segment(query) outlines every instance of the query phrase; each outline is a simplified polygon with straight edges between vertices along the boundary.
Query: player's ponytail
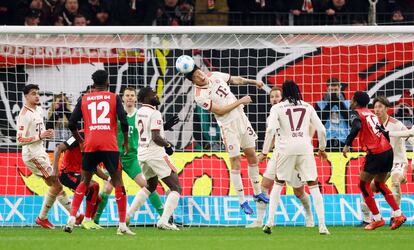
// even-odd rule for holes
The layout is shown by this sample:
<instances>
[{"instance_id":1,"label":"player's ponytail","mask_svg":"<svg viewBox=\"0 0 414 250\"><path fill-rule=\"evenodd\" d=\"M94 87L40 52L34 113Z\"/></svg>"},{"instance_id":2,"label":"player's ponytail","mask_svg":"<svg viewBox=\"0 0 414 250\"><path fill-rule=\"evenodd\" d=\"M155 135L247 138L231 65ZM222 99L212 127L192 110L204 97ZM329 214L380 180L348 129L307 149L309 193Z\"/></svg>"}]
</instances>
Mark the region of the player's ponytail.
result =
<instances>
[{"instance_id":1,"label":"player's ponytail","mask_svg":"<svg viewBox=\"0 0 414 250\"><path fill-rule=\"evenodd\" d=\"M299 87L298 86L294 81L290 80L286 80L283 84L282 88L283 100L287 100L290 102L288 103L293 103L294 105L298 105L302 99L302 98Z\"/></svg>"}]
</instances>

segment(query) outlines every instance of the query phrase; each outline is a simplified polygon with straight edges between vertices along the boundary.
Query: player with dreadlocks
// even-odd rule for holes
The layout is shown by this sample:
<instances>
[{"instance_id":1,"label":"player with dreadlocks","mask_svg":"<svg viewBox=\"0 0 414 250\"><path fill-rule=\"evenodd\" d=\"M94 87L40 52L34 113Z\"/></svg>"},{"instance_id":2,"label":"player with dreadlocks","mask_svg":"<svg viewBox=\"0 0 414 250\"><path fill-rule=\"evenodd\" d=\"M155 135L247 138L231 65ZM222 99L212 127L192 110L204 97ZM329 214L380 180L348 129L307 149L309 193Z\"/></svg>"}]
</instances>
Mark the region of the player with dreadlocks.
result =
<instances>
[{"instance_id":1,"label":"player with dreadlocks","mask_svg":"<svg viewBox=\"0 0 414 250\"><path fill-rule=\"evenodd\" d=\"M271 145L273 137L275 137L274 154L276 154L276 171L275 184L272 191L279 195L271 196L269 207L269 215L267 224L263 228L264 232L270 234L274 223L274 216L277 204L280 197L280 192L286 181L291 181L295 178L294 173L298 172L303 180L307 182L313 201L319 223L319 234L330 234L325 224L323 198L320 192L318 184L316 163L313 154L313 152L311 128L316 128L318 134L319 148L318 156L324 159L328 158L325 152L326 142L326 130L313 107L309 104L303 101L298 85L293 81L289 80L284 82L282 89L283 96L283 100L271 108L270 115L268 119L269 123L266 133L263 149L269 149Z\"/></svg>"}]
</instances>

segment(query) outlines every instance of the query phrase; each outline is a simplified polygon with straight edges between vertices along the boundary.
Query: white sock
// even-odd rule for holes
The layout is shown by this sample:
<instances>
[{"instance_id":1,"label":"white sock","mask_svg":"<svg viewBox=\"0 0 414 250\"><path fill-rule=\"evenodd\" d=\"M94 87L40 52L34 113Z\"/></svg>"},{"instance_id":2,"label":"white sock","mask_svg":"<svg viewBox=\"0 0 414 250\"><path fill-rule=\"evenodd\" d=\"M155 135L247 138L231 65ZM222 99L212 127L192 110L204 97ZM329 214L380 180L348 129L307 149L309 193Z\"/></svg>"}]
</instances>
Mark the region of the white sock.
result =
<instances>
[{"instance_id":1,"label":"white sock","mask_svg":"<svg viewBox=\"0 0 414 250\"><path fill-rule=\"evenodd\" d=\"M230 176L231 182L232 182L238 196L240 204L244 203L246 201L244 195L244 189L240 173L240 170L231 170Z\"/></svg>"},{"instance_id":2,"label":"white sock","mask_svg":"<svg viewBox=\"0 0 414 250\"><path fill-rule=\"evenodd\" d=\"M396 210L394 212L394 216L396 217L401 216L401 209Z\"/></svg>"},{"instance_id":3,"label":"white sock","mask_svg":"<svg viewBox=\"0 0 414 250\"><path fill-rule=\"evenodd\" d=\"M392 193L398 205L400 206L401 198L401 188L399 183L393 183L392 186Z\"/></svg>"},{"instance_id":4,"label":"white sock","mask_svg":"<svg viewBox=\"0 0 414 250\"><path fill-rule=\"evenodd\" d=\"M325 221L324 206L323 198L320 192L318 184L313 186L310 186L309 189L313 199L313 203L317 216L318 216L319 226L324 225L325 225Z\"/></svg>"},{"instance_id":5,"label":"white sock","mask_svg":"<svg viewBox=\"0 0 414 250\"><path fill-rule=\"evenodd\" d=\"M173 213L178 204L180 198L180 194L179 193L175 191L171 191L167 198L164 206L164 210L162 215L160 221L166 224Z\"/></svg>"},{"instance_id":6,"label":"white sock","mask_svg":"<svg viewBox=\"0 0 414 250\"><path fill-rule=\"evenodd\" d=\"M257 221L259 222L263 222L264 217L266 212L267 204L262 202L256 202Z\"/></svg>"},{"instance_id":7,"label":"white sock","mask_svg":"<svg viewBox=\"0 0 414 250\"><path fill-rule=\"evenodd\" d=\"M121 223L120 221L119 226L119 228L123 229L127 228L127 226L125 222Z\"/></svg>"},{"instance_id":8,"label":"white sock","mask_svg":"<svg viewBox=\"0 0 414 250\"><path fill-rule=\"evenodd\" d=\"M253 165L249 165L248 170L248 175L251 182L254 194L257 195L261 193L260 180L260 176L258 166L257 164Z\"/></svg>"},{"instance_id":9,"label":"white sock","mask_svg":"<svg viewBox=\"0 0 414 250\"><path fill-rule=\"evenodd\" d=\"M374 222L375 221L380 221L381 219L382 218L380 213L379 213L375 215L373 215Z\"/></svg>"},{"instance_id":10,"label":"white sock","mask_svg":"<svg viewBox=\"0 0 414 250\"><path fill-rule=\"evenodd\" d=\"M310 201L310 197L305 191L304 193L299 199L301 202L304 208L306 215L310 215L312 214Z\"/></svg>"},{"instance_id":11,"label":"white sock","mask_svg":"<svg viewBox=\"0 0 414 250\"><path fill-rule=\"evenodd\" d=\"M41 219L45 219L48 217L48 213L49 211L56 199L56 196L51 194L49 192L45 195L41 210L39 214L39 218Z\"/></svg>"},{"instance_id":12,"label":"white sock","mask_svg":"<svg viewBox=\"0 0 414 250\"><path fill-rule=\"evenodd\" d=\"M128 210L127 215L127 216L131 218L134 214L141 206L145 204L146 200L150 194L148 190L144 187L145 188L141 188L141 190L137 192L137 193L134 198L132 203Z\"/></svg>"},{"instance_id":13,"label":"white sock","mask_svg":"<svg viewBox=\"0 0 414 250\"><path fill-rule=\"evenodd\" d=\"M66 194L65 190L64 192L63 190L57 197L58 202L64 207L66 211L70 213L71 209L71 202Z\"/></svg>"},{"instance_id":14,"label":"white sock","mask_svg":"<svg viewBox=\"0 0 414 250\"><path fill-rule=\"evenodd\" d=\"M361 208L363 215L363 221L366 222L371 222L370 210L368 206L366 204L363 198L361 201Z\"/></svg>"},{"instance_id":15,"label":"white sock","mask_svg":"<svg viewBox=\"0 0 414 250\"><path fill-rule=\"evenodd\" d=\"M277 208L280 197L280 194L282 190L283 187L284 186L276 182L275 183L273 186L271 193L270 192L269 211L268 220L266 225L271 226L275 225L274 224L274 218Z\"/></svg>"}]
</instances>

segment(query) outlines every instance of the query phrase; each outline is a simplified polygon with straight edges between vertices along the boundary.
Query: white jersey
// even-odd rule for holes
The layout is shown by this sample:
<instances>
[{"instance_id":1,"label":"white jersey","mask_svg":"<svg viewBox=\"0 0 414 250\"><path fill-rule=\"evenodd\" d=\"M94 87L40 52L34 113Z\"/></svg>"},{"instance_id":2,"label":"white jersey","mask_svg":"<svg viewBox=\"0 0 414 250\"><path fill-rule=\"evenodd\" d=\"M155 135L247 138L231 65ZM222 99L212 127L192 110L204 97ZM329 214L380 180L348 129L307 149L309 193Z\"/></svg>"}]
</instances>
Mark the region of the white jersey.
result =
<instances>
[{"instance_id":1,"label":"white jersey","mask_svg":"<svg viewBox=\"0 0 414 250\"><path fill-rule=\"evenodd\" d=\"M406 147L405 143L406 139L401 137L390 137L390 142L392 146L394 155L394 163L405 163L407 164L408 162L406 154ZM387 120L384 124L384 128L385 127L387 131L404 131L408 130L404 124L398 120L394 118L389 116ZM412 145L414 138L410 137L408 140Z\"/></svg>"},{"instance_id":2,"label":"white jersey","mask_svg":"<svg viewBox=\"0 0 414 250\"><path fill-rule=\"evenodd\" d=\"M211 72L207 74L209 83L207 87L202 88L195 86L195 100L198 105L202 108L206 110L210 111L213 103L217 106L223 106L231 104L237 101L237 99L231 91L228 82L231 77L229 74L218 72ZM221 126L225 126L235 120L246 116L243 110L244 105L239 105L238 107L227 113L223 115L218 115L214 114L218 124Z\"/></svg>"},{"instance_id":3,"label":"white jersey","mask_svg":"<svg viewBox=\"0 0 414 250\"><path fill-rule=\"evenodd\" d=\"M159 159L166 155L164 147L157 145L152 139L152 131L156 130L160 130L160 136L164 137L163 121L161 113L154 107L150 105L143 104L136 113L135 125L139 133L138 152L138 160Z\"/></svg>"},{"instance_id":4,"label":"white jersey","mask_svg":"<svg viewBox=\"0 0 414 250\"><path fill-rule=\"evenodd\" d=\"M312 135L310 135L310 126L313 126L318 131L319 149L324 150L326 146L326 130L313 107L309 104L301 100L297 105L290 103L286 100L274 105L271 109L268 122L267 134L272 137L276 134L275 147L274 151L286 155L300 155L313 154Z\"/></svg>"},{"instance_id":5,"label":"white jersey","mask_svg":"<svg viewBox=\"0 0 414 250\"><path fill-rule=\"evenodd\" d=\"M17 124L17 144L22 147L22 152L23 160L29 160L33 158L37 155L46 151L42 140L40 140L40 135L45 129L44 121L43 116L43 109L39 106L36 107L36 109L31 109L25 105L21 110L18 117Z\"/></svg>"}]
</instances>

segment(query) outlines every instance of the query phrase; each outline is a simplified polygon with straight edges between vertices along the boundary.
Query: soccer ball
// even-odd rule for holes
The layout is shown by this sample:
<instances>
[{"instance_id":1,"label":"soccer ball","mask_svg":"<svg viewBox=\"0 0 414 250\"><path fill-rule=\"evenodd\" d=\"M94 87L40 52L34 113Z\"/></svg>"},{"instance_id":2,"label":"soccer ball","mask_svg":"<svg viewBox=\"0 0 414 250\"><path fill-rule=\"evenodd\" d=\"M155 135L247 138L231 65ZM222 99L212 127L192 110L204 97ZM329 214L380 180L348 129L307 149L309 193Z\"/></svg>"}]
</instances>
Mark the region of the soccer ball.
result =
<instances>
[{"instance_id":1,"label":"soccer ball","mask_svg":"<svg viewBox=\"0 0 414 250\"><path fill-rule=\"evenodd\" d=\"M177 71L183 74L185 74L189 73L194 69L195 63L192 57L185 55L181 55L183 56L178 57L176 61L176 67Z\"/></svg>"}]
</instances>

